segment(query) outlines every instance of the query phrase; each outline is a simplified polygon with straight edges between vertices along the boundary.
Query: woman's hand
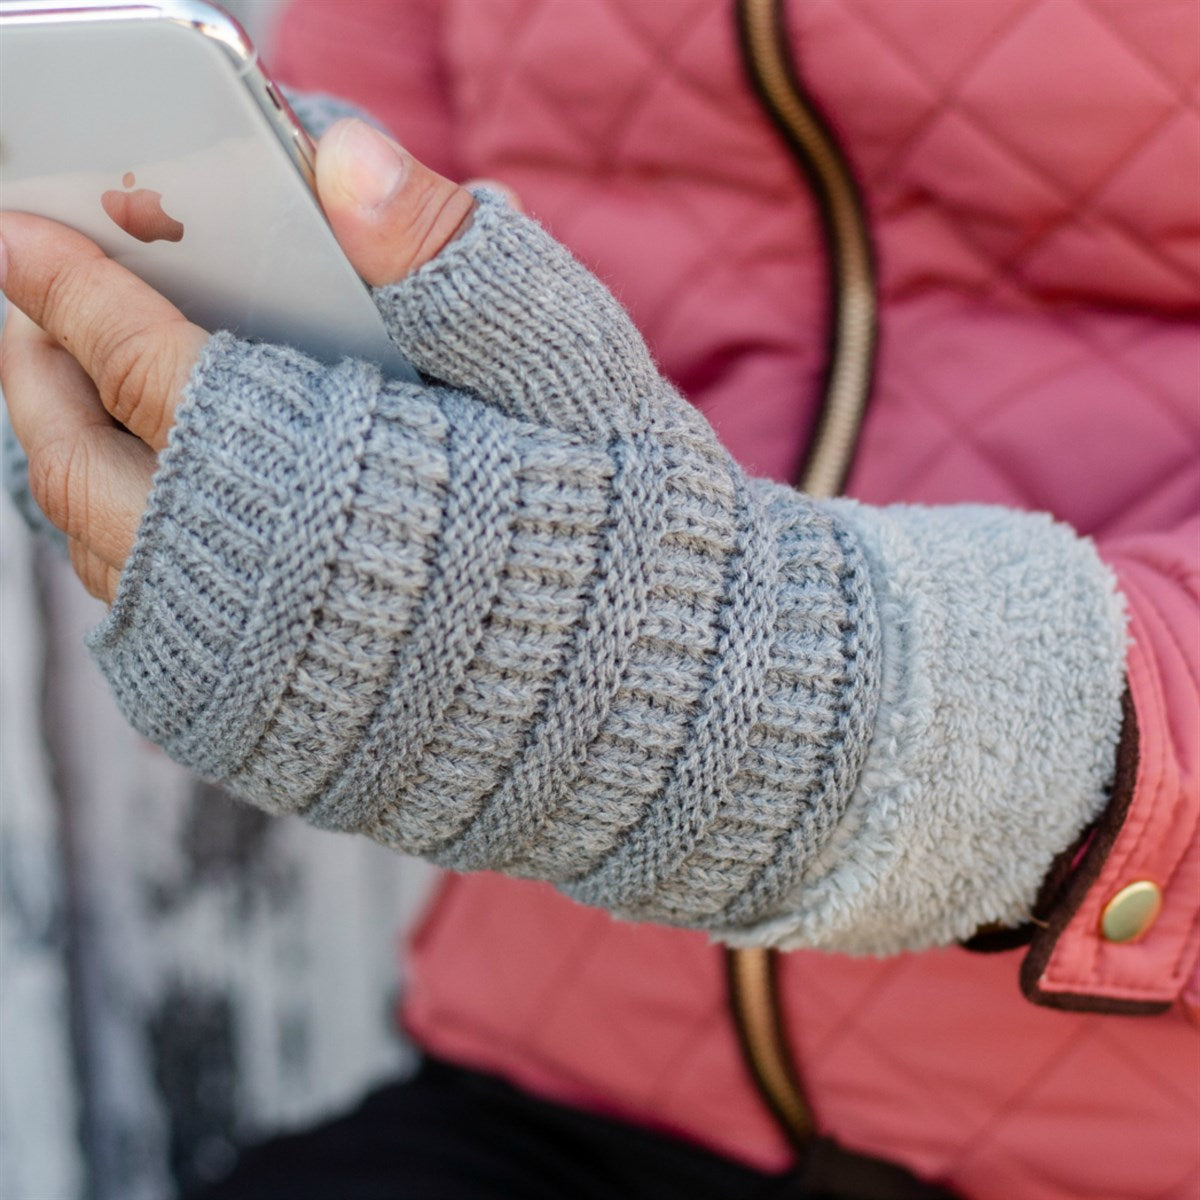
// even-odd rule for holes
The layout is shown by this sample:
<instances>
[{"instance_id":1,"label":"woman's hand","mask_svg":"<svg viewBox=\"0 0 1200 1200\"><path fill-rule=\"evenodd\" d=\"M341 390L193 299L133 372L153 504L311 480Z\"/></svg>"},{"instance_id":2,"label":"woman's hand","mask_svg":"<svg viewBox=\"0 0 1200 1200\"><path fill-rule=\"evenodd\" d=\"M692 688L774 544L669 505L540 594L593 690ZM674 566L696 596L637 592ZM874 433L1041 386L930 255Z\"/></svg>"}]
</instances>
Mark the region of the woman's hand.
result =
<instances>
[{"instance_id":1,"label":"woman's hand","mask_svg":"<svg viewBox=\"0 0 1200 1200\"><path fill-rule=\"evenodd\" d=\"M0 282L10 303L0 346L0 379L14 430L28 456L31 491L50 521L67 535L73 565L89 592L111 604L150 492L158 452L165 446L179 399L210 333L187 321L178 309L78 233L54 222L18 212L0 215ZM469 192L426 168L391 141L356 119L332 125L318 144L317 181L322 205L343 249L365 281L376 286L397 281L432 258L468 225L475 201Z\"/></svg>"}]
</instances>

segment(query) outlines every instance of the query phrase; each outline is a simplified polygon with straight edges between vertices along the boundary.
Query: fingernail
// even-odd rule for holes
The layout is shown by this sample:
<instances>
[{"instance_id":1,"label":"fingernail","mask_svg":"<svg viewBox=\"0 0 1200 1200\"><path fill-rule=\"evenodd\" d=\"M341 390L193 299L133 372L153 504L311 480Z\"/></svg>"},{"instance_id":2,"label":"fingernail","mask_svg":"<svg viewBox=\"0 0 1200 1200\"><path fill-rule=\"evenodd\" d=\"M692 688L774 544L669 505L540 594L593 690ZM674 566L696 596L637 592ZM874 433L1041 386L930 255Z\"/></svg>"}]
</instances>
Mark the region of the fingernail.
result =
<instances>
[{"instance_id":1,"label":"fingernail","mask_svg":"<svg viewBox=\"0 0 1200 1200\"><path fill-rule=\"evenodd\" d=\"M353 203L363 210L372 211L386 203L400 188L408 173L408 156L389 139L361 121L351 120L342 127L336 146L339 183Z\"/></svg>"}]
</instances>

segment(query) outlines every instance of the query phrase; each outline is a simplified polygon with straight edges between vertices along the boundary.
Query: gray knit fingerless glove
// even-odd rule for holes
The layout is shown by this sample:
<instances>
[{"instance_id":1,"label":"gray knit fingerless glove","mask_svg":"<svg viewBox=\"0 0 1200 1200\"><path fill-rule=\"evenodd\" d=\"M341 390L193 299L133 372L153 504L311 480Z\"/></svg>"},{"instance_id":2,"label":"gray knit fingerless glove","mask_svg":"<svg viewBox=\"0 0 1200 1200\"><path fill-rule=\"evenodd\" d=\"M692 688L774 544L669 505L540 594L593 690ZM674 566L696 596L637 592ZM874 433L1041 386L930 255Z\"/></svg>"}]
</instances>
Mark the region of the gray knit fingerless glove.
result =
<instances>
[{"instance_id":1,"label":"gray knit fingerless glove","mask_svg":"<svg viewBox=\"0 0 1200 1200\"><path fill-rule=\"evenodd\" d=\"M405 353L424 370L495 398L491 405L459 392L388 384L363 363L327 370L294 353L215 337L191 384L113 612L93 644L129 718L180 761L268 808L302 812L321 826L363 830L385 843L460 869L492 868L554 880L571 893L624 914L704 924L766 911L833 828L859 774L878 698L879 633L865 561L854 540L815 506L789 495L785 504L745 478L699 418L667 387L613 299L536 226L487 201L459 252L384 299L403 332ZM794 748L780 761L779 735Z\"/></svg>"},{"instance_id":2,"label":"gray knit fingerless glove","mask_svg":"<svg viewBox=\"0 0 1200 1200\"><path fill-rule=\"evenodd\" d=\"M94 652L129 720L178 760L261 806L352 831L460 870L488 868L552 881L568 894L622 915L704 928L733 939L885 950L960 937L984 921L1020 917L1050 861L1102 804L1116 737L1122 624L1109 577L1089 545L1046 519L998 510L872 510L846 503L824 505L743 475L699 416L666 384L614 298L536 225L485 194L470 230L433 262L377 298L401 351L441 387L391 383L363 362L326 368L293 351L214 336L191 380L112 612L91 639ZM1035 713L1042 720L1035 762L1013 775L1008 753Z\"/></svg>"}]
</instances>

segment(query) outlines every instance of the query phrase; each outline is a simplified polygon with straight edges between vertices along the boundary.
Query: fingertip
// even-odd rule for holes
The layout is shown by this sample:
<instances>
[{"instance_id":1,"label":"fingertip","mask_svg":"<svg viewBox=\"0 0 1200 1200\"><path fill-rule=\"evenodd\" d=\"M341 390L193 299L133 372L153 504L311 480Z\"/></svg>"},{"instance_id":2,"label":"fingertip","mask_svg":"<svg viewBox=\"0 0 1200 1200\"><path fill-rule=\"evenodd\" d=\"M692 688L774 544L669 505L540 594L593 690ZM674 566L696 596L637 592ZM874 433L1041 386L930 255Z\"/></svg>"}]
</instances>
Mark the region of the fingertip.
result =
<instances>
[{"instance_id":1,"label":"fingertip","mask_svg":"<svg viewBox=\"0 0 1200 1200\"><path fill-rule=\"evenodd\" d=\"M332 124L317 144L317 183L322 199L349 206L368 216L387 204L403 186L410 172L412 157L397 143L359 119L344 118Z\"/></svg>"},{"instance_id":2,"label":"fingertip","mask_svg":"<svg viewBox=\"0 0 1200 1200\"><path fill-rule=\"evenodd\" d=\"M401 146L360 120L347 118L330 127L319 144L317 158L317 187L322 206L342 249L363 279L374 287L397 282L430 260L468 224L476 201L464 188L424 166Z\"/></svg>"}]
</instances>

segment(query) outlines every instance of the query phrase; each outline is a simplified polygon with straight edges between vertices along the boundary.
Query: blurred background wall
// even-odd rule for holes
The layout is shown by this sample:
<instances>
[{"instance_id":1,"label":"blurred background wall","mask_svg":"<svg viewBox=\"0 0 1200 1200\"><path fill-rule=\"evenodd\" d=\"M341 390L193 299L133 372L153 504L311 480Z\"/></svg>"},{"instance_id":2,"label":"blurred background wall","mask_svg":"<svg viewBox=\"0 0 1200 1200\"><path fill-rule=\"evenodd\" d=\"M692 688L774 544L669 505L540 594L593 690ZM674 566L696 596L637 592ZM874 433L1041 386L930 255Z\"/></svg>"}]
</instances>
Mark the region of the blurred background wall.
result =
<instances>
[{"instance_id":1,"label":"blurred background wall","mask_svg":"<svg viewBox=\"0 0 1200 1200\"><path fill-rule=\"evenodd\" d=\"M271 820L191 778L125 727L88 657L82 639L101 614L54 551L31 538L9 505L0 502L0 1200L163 1200L224 1170L239 1144L344 1107L373 1083L404 1069L406 1051L394 1028L397 932L412 916L428 885L429 871L357 839L315 832L296 820ZM270 61L270 35L279 0L234 0L226 5L241 18Z\"/></svg>"},{"instance_id":2,"label":"blurred background wall","mask_svg":"<svg viewBox=\"0 0 1200 1200\"><path fill-rule=\"evenodd\" d=\"M269 57L269 50L273 28L280 12L289 0L224 0L221 6L237 18L266 57ZM315 0L320 3L353 3L355 0Z\"/></svg>"}]
</instances>

